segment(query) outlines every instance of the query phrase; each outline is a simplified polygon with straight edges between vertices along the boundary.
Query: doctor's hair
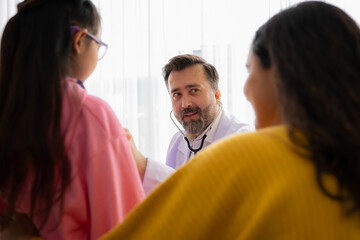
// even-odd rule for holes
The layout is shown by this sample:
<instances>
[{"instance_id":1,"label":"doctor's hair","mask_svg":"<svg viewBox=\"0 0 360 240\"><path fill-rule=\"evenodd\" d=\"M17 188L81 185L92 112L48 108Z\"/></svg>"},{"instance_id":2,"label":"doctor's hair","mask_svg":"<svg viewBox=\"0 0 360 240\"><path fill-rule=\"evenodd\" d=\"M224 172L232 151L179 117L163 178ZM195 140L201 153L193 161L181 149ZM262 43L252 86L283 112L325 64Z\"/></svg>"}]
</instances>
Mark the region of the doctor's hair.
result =
<instances>
[{"instance_id":1,"label":"doctor's hair","mask_svg":"<svg viewBox=\"0 0 360 240\"><path fill-rule=\"evenodd\" d=\"M189 54L185 54L183 55L179 55L172 58L169 61L163 68L163 75L167 89L168 87L168 80L169 76L172 71L180 71L186 68L197 64L202 65L206 74L206 75L211 87L214 91L218 90L219 76L217 71L215 67L202 58L195 55Z\"/></svg>"},{"instance_id":2,"label":"doctor's hair","mask_svg":"<svg viewBox=\"0 0 360 240\"><path fill-rule=\"evenodd\" d=\"M320 189L326 196L343 203L349 214L360 211L360 110L360 30L355 21L339 8L322 2L305 2L277 14L261 27L257 32L252 45L252 51L260 60L262 68L266 69L273 67L275 72L278 100L283 119L290 126L288 134L294 143L306 150L316 169L316 179ZM339 188L337 192L330 191L323 182L324 175L329 173L336 178ZM300 131L303 135L295 134Z\"/></svg>"},{"instance_id":3,"label":"doctor's hair","mask_svg":"<svg viewBox=\"0 0 360 240\"><path fill-rule=\"evenodd\" d=\"M89 0L26 0L18 4L18 12L6 24L1 41L0 78L0 193L7 203L5 213L0 215L0 226L6 227L14 214L16 202L20 200L19 193L27 181L31 182L30 196L28 205L30 206L30 217L33 218L35 213L41 213L43 217L40 229L44 226L48 218L51 207L59 201L61 210L66 189L70 181L71 172L68 154L68 146L65 146L63 133L61 129L62 98L65 80L69 73L72 50L72 41L70 31L70 25L77 25L82 28L86 28L95 35L100 27L100 17L93 3Z\"/></svg>"}]
</instances>

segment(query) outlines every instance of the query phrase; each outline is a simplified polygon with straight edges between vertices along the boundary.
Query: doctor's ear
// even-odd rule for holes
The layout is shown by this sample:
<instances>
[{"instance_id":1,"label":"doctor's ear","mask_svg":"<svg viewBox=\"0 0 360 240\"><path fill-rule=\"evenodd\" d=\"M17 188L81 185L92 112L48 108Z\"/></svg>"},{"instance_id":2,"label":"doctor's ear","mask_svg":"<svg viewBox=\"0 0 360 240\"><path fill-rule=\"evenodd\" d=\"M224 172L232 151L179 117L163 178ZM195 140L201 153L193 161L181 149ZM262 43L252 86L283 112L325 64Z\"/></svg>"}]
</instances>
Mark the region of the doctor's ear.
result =
<instances>
[{"instance_id":1,"label":"doctor's ear","mask_svg":"<svg viewBox=\"0 0 360 240\"><path fill-rule=\"evenodd\" d=\"M220 101L221 99L221 94L219 88L217 91L216 89L215 96L217 105Z\"/></svg>"}]
</instances>

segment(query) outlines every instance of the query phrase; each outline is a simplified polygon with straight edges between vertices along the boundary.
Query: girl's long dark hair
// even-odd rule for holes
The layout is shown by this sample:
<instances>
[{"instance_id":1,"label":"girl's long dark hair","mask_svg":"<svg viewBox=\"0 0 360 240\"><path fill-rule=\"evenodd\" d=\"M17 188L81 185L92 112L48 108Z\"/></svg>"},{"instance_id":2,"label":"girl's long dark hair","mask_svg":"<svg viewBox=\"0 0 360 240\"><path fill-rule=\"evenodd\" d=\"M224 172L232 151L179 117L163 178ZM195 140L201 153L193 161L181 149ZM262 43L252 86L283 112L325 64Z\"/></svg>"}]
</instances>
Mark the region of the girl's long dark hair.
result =
<instances>
[{"instance_id":1,"label":"girl's long dark hair","mask_svg":"<svg viewBox=\"0 0 360 240\"><path fill-rule=\"evenodd\" d=\"M62 201L66 188L70 182L71 170L63 133L61 127L62 98L65 80L70 70L70 58L72 50L70 31L70 25L76 25L86 28L91 32L97 33L100 22L99 16L93 4L88 0L26 0L18 5L18 13L10 19L4 30L1 42L0 75L0 193L7 203L7 208L1 219L1 225L6 226L14 214L16 203L19 199L19 192L23 190L26 181L31 180L30 198L31 218L35 213L43 215L43 226L46 222L51 209L55 202Z\"/></svg>"},{"instance_id":2,"label":"girl's long dark hair","mask_svg":"<svg viewBox=\"0 0 360 240\"><path fill-rule=\"evenodd\" d=\"M316 167L316 178L321 190L328 196L341 202L350 203L350 212L360 210L360 98L360 31L358 26L348 15L338 8L322 2L305 2L277 14L257 31L253 44L253 53L259 58L263 68L268 68L273 65L277 74L277 87L279 104L282 108L283 117L290 126L289 135L295 143L308 150L310 158ZM329 173L336 177L339 188L338 192L330 192L323 180L323 175ZM307 139L306 143L297 137L296 130L301 131Z\"/></svg>"}]
</instances>

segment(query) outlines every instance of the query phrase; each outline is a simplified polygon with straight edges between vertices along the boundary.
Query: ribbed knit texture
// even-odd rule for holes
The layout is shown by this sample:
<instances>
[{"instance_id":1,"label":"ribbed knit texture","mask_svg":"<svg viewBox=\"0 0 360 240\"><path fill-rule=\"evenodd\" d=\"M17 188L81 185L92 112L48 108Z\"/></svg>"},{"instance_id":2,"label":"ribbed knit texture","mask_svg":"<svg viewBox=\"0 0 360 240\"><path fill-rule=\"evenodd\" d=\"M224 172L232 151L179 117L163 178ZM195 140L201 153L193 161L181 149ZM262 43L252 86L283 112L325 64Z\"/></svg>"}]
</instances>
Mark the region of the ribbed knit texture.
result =
<instances>
[{"instance_id":1,"label":"ribbed knit texture","mask_svg":"<svg viewBox=\"0 0 360 240\"><path fill-rule=\"evenodd\" d=\"M145 202L133 211L124 223L103 237L102 240L121 239L180 239L184 240L197 239L270 239L289 240L322 239L326 240L337 239L345 240L360 239L360 215L345 216L346 208L336 201L330 199L321 192L315 180L315 169L311 161L300 156L294 152L294 147L288 138L285 126L278 126L251 133L240 134L223 140L209 147L178 171L150 195ZM325 176L325 184L332 190L336 189L336 181L330 176Z\"/></svg>"}]
</instances>

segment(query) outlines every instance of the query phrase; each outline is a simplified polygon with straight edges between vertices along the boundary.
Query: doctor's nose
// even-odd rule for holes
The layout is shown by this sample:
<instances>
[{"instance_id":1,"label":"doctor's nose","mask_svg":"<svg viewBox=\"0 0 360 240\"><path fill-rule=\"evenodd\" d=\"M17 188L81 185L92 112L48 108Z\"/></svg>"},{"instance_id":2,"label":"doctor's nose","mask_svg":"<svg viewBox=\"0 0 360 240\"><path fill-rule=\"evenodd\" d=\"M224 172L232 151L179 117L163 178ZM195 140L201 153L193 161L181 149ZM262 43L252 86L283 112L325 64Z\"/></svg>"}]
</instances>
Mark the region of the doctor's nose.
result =
<instances>
[{"instance_id":1,"label":"doctor's nose","mask_svg":"<svg viewBox=\"0 0 360 240\"><path fill-rule=\"evenodd\" d=\"M181 107L184 108L182 109L187 108L192 106L192 102L190 98L184 97L182 99L181 105L182 103Z\"/></svg>"}]
</instances>

